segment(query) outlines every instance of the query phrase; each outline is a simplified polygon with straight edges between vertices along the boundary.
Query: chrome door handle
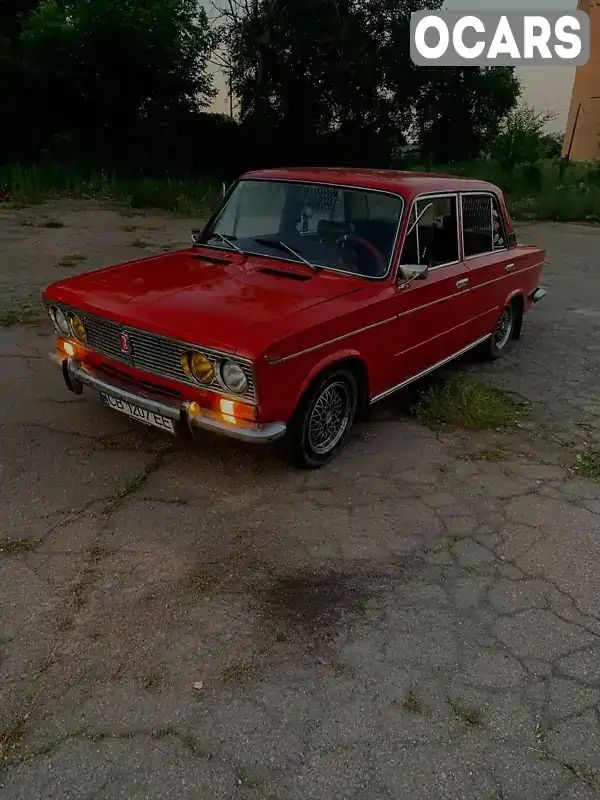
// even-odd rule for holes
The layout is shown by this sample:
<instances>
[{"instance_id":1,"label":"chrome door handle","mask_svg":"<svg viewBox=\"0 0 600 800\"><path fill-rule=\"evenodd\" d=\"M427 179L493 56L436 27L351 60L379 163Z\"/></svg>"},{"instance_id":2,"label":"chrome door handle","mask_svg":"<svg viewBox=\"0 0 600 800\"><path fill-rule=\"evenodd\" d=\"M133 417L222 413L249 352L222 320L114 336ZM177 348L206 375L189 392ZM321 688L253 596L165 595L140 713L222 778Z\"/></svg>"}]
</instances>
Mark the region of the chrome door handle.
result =
<instances>
[{"instance_id":1,"label":"chrome door handle","mask_svg":"<svg viewBox=\"0 0 600 800\"><path fill-rule=\"evenodd\" d=\"M457 289L463 289L469 286L469 279L467 278L463 278L465 279L458 280L456 284Z\"/></svg>"},{"instance_id":2,"label":"chrome door handle","mask_svg":"<svg viewBox=\"0 0 600 800\"><path fill-rule=\"evenodd\" d=\"M515 264L514 263L510 263L505 266L505 271L508 273L514 272L515 268Z\"/></svg>"}]
</instances>

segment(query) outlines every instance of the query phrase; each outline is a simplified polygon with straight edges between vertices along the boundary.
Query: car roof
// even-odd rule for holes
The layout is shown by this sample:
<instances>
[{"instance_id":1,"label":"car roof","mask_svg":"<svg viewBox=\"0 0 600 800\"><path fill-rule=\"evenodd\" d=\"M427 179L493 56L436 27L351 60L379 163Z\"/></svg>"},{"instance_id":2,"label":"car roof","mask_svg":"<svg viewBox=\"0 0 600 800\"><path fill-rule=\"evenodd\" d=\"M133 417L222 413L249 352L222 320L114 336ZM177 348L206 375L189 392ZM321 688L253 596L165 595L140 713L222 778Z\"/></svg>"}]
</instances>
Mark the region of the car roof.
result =
<instances>
[{"instance_id":1,"label":"car roof","mask_svg":"<svg viewBox=\"0 0 600 800\"><path fill-rule=\"evenodd\" d=\"M282 180L309 181L388 191L412 196L423 193L458 191L492 191L499 194L498 187L486 181L474 180L458 176L428 172L401 171L386 169L303 167L299 168L275 168L251 171L244 174L242 178Z\"/></svg>"}]
</instances>

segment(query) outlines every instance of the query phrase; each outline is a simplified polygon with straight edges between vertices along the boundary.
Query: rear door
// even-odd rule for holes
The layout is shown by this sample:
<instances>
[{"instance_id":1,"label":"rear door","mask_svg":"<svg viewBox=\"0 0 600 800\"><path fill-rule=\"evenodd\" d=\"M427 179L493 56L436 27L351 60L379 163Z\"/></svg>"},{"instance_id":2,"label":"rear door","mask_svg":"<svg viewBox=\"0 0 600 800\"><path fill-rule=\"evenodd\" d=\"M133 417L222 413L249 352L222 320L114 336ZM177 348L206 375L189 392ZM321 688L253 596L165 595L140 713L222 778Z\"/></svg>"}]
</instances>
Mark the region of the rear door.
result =
<instances>
[{"instance_id":1,"label":"rear door","mask_svg":"<svg viewBox=\"0 0 600 800\"><path fill-rule=\"evenodd\" d=\"M459 230L459 193L420 195L413 203L400 263L406 265L429 265L429 272L426 280L413 280L407 288L402 288L402 277L397 277L396 296L397 319L394 324L393 360L394 381L397 385L425 371L459 351L467 344L468 336L465 323L469 319L468 272L461 258Z\"/></svg>"},{"instance_id":2,"label":"rear door","mask_svg":"<svg viewBox=\"0 0 600 800\"><path fill-rule=\"evenodd\" d=\"M492 192L467 192L461 194L462 238L465 263L469 274L470 296L471 335L474 340L482 337L491 332L498 319L506 299L519 282L518 272L521 267L520 260L513 258L509 246L509 237L498 199Z\"/></svg>"}]
</instances>

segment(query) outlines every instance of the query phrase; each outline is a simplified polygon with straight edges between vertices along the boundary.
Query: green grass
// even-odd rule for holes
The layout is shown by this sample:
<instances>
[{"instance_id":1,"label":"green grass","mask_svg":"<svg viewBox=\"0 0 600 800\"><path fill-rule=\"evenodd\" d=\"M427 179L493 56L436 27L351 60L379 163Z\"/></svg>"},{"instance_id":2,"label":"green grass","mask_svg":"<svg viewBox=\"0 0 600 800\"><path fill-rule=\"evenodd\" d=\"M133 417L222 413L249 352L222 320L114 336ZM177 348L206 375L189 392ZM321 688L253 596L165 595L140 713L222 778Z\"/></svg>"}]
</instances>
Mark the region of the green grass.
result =
<instances>
[{"instance_id":1,"label":"green grass","mask_svg":"<svg viewBox=\"0 0 600 800\"><path fill-rule=\"evenodd\" d=\"M480 724L482 720L481 713L477 710L467 705L460 700L448 698L448 704L455 715L468 726L476 726Z\"/></svg>"},{"instance_id":2,"label":"green grass","mask_svg":"<svg viewBox=\"0 0 600 800\"><path fill-rule=\"evenodd\" d=\"M21 553L26 553L35 551L39 546L39 541L26 537L19 539L0 538L0 556Z\"/></svg>"},{"instance_id":3,"label":"green grass","mask_svg":"<svg viewBox=\"0 0 600 800\"><path fill-rule=\"evenodd\" d=\"M219 578L217 574L211 569L198 564L190 572L185 581L185 588L193 594L202 595L206 594L218 584Z\"/></svg>"},{"instance_id":4,"label":"green grass","mask_svg":"<svg viewBox=\"0 0 600 800\"><path fill-rule=\"evenodd\" d=\"M86 172L68 165L25 166L16 164L0 167L0 186L8 187L8 202L15 207L22 207L62 197L77 199L111 200L119 204L122 213L126 216L133 215L136 209L159 209L186 216L203 217L213 208L220 195L220 188L206 179L184 179L142 177L136 178L119 178L104 172Z\"/></svg>"},{"instance_id":5,"label":"green grass","mask_svg":"<svg viewBox=\"0 0 600 800\"><path fill-rule=\"evenodd\" d=\"M471 458L476 461L499 462L503 461L508 454L508 450L500 445L492 445L481 447L471 454Z\"/></svg>"},{"instance_id":6,"label":"green grass","mask_svg":"<svg viewBox=\"0 0 600 800\"><path fill-rule=\"evenodd\" d=\"M20 746L25 734L24 726L18 723L0 731L0 767L13 756Z\"/></svg>"},{"instance_id":7,"label":"green grass","mask_svg":"<svg viewBox=\"0 0 600 800\"><path fill-rule=\"evenodd\" d=\"M402 708L406 713L418 715L423 713L423 705L419 698L412 692L409 692L404 699L402 703Z\"/></svg>"},{"instance_id":8,"label":"green grass","mask_svg":"<svg viewBox=\"0 0 600 800\"><path fill-rule=\"evenodd\" d=\"M220 197L221 189L214 181L202 176L181 179L143 176L131 178L119 177L103 171L85 171L72 165L54 164L35 166L13 164L0 167L0 185L8 188L8 202L14 206L21 207L61 197L115 201L124 217L134 216L146 209L158 209L185 216L204 217L214 208ZM511 213L516 220L542 220L600 222L600 165L573 162L563 171L559 159L518 166L511 172L504 171L498 163L490 160L479 160L448 165L441 164L413 165L412 169L451 174L490 181L505 191ZM61 227L63 222L50 220L41 224L47 227ZM39 225L25 220L24 225Z\"/></svg>"},{"instance_id":9,"label":"green grass","mask_svg":"<svg viewBox=\"0 0 600 800\"><path fill-rule=\"evenodd\" d=\"M600 451L593 450L589 450L579 457L573 471L588 479L600 483Z\"/></svg>"},{"instance_id":10,"label":"green grass","mask_svg":"<svg viewBox=\"0 0 600 800\"><path fill-rule=\"evenodd\" d=\"M126 481L106 498L104 505L103 512L105 516L109 516L115 513L126 502L127 498L139 491L147 482L153 473L158 470L162 462L162 454L156 454L141 472Z\"/></svg>"},{"instance_id":11,"label":"green grass","mask_svg":"<svg viewBox=\"0 0 600 800\"><path fill-rule=\"evenodd\" d=\"M76 253L67 256L58 261L55 265L58 268L74 268L78 263L86 260L86 256L80 253Z\"/></svg>"},{"instance_id":12,"label":"green grass","mask_svg":"<svg viewBox=\"0 0 600 800\"><path fill-rule=\"evenodd\" d=\"M514 220L550 220L570 222L600 222L600 169L599 165L576 162L571 162L561 176L561 161L551 160L531 165L517 166L509 175L494 161L481 160L450 165L433 165L426 167L431 171L489 181L498 186L506 193L509 208Z\"/></svg>"},{"instance_id":13,"label":"green grass","mask_svg":"<svg viewBox=\"0 0 600 800\"><path fill-rule=\"evenodd\" d=\"M22 306L4 311L0 311L0 328L9 328L16 325L21 325L32 326L40 324L46 318L46 314L43 309L38 306Z\"/></svg>"},{"instance_id":14,"label":"green grass","mask_svg":"<svg viewBox=\"0 0 600 800\"><path fill-rule=\"evenodd\" d=\"M450 378L440 385L434 385L425 391L417 404L413 407L412 412L422 424L434 430L475 430L510 429L516 426L524 414L524 408L499 389L488 384L459 375Z\"/></svg>"}]
</instances>

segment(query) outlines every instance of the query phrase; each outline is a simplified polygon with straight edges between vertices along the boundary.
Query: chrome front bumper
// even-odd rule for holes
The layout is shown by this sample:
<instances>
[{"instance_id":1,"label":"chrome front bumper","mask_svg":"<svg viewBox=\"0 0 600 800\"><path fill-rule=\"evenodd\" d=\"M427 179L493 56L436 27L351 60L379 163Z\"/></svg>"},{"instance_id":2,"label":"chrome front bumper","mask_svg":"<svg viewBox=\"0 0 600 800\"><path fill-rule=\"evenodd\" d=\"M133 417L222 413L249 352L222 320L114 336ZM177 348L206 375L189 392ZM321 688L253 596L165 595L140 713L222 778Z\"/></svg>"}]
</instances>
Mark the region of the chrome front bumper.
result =
<instances>
[{"instance_id":1,"label":"chrome front bumper","mask_svg":"<svg viewBox=\"0 0 600 800\"><path fill-rule=\"evenodd\" d=\"M215 418L203 412L191 416L189 412L190 403L172 404L157 400L144 394L137 393L116 384L104 380L93 374L72 358L68 357L62 361L63 378L70 391L80 394L84 385L89 387L173 420L193 435L196 428L214 432L239 440L257 443L269 443L279 439L285 435L287 426L283 423L244 423L237 425ZM58 356L52 355L53 360L62 363Z\"/></svg>"}]
</instances>

